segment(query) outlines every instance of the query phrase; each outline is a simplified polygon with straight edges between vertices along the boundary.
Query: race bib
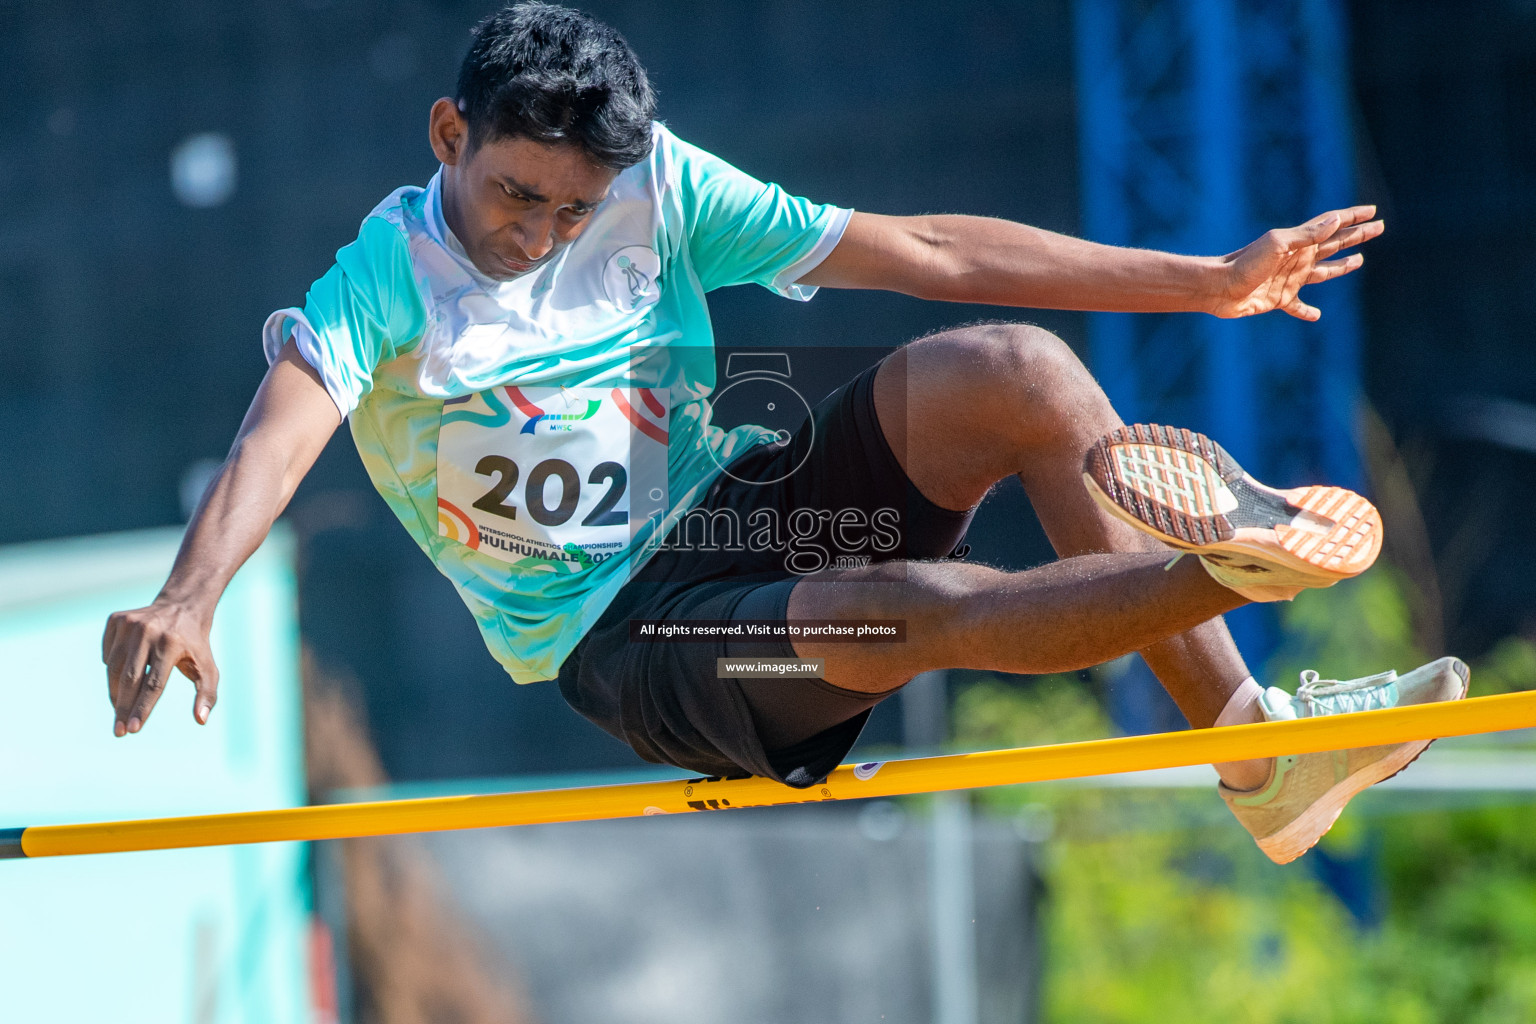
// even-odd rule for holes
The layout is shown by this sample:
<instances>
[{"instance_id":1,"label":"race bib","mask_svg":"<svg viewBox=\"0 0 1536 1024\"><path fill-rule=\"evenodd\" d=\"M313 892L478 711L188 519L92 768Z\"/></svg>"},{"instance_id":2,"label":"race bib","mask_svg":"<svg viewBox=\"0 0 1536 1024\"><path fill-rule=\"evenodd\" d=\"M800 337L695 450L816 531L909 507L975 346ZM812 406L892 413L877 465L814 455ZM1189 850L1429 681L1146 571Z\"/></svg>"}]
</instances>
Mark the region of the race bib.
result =
<instances>
[{"instance_id":1,"label":"race bib","mask_svg":"<svg viewBox=\"0 0 1536 1024\"><path fill-rule=\"evenodd\" d=\"M445 402L439 433L437 471L439 535L519 567L578 573L621 553L648 520L660 521L667 511L668 392L664 389L624 388L521 388L505 386Z\"/></svg>"}]
</instances>

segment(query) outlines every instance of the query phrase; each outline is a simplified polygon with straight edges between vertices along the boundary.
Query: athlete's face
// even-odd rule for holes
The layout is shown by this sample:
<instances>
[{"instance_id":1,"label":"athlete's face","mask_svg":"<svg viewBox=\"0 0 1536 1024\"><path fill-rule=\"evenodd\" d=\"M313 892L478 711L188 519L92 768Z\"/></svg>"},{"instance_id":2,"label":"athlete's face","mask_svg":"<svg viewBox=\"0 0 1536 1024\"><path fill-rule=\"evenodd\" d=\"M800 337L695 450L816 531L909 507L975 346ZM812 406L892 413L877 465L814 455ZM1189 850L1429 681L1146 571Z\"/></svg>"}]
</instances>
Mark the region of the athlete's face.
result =
<instances>
[{"instance_id":1,"label":"athlete's face","mask_svg":"<svg viewBox=\"0 0 1536 1024\"><path fill-rule=\"evenodd\" d=\"M495 139L470 147L467 124L452 100L440 99L434 105L431 118L431 140L435 155L443 164L443 211L446 222L476 267L489 278L507 280L526 274L550 260L582 233L596 208L602 202L619 171L592 162L577 145L540 143L525 138Z\"/></svg>"}]
</instances>

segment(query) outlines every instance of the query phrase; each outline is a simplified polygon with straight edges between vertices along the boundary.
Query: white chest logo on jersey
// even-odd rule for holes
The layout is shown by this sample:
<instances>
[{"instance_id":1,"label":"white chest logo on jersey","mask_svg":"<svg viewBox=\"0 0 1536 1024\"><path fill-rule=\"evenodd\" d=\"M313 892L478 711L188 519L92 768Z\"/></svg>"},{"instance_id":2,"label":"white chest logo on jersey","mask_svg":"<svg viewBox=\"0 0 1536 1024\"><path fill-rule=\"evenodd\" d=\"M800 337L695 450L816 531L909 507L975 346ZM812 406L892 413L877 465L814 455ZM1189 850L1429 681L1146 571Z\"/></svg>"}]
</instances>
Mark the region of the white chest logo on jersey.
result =
<instances>
[{"instance_id":1,"label":"white chest logo on jersey","mask_svg":"<svg viewBox=\"0 0 1536 1024\"><path fill-rule=\"evenodd\" d=\"M439 431L437 469L438 534L518 567L569 573L580 572L623 551L646 520L659 520L667 510L668 392L664 389L624 388L543 388L503 386L445 402Z\"/></svg>"},{"instance_id":2,"label":"white chest logo on jersey","mask_svg":"<svg viewBox=\"0 0 1536 1024\"><path fill-rule=\"evenodd\" d=\"M603 286L606 297L622 311L628 312L658 299L660 295L660 287L657 279L660 272L660 258L651 247L643 245L630 245L617 250L607 259L603 269Z\"/></svg>"}]
</instances>

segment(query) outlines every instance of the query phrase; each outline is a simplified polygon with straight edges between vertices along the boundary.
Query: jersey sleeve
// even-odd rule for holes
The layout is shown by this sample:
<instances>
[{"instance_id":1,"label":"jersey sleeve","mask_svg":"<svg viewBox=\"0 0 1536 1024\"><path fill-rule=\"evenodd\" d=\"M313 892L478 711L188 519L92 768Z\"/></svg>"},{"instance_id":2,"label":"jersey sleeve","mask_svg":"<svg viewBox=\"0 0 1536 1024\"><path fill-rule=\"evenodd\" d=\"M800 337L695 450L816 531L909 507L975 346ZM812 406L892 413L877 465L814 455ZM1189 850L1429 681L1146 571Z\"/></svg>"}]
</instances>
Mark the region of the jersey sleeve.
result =
<instances>
[{"instance_id":1,"label":"jersey sleeve","mask_svg":"<svg viewBox=\"0 0 1536 1024\"><path fill-rule=\"evenodd\" d=\"M422 336L427 316L410 260L407 238L401 229L383 217L372 216L364 221L356 241L338 251L334 266L310 287L303 308L287 308L271 313L263 328L263 348L269 364L274 361L291 336L306 360L314 367L344 418L372 388L374 369L412 347Z\"/></svg>"},{"instance_id":2,"label":"jersey sleeve","mask_svg":"<svg viewBox=\"0 0 1536 1024\"><path fill-rule=\"evenodd\" d=\"M683 214L683 221L691 262L704 290L753 282L792 299L808 300L818 289L797 284L800 278L823 261L839 241L853 211L793 196L776 184L765 183L705 151L664 132L660 141L668 147Z\"/></svg>"}]
</instances>

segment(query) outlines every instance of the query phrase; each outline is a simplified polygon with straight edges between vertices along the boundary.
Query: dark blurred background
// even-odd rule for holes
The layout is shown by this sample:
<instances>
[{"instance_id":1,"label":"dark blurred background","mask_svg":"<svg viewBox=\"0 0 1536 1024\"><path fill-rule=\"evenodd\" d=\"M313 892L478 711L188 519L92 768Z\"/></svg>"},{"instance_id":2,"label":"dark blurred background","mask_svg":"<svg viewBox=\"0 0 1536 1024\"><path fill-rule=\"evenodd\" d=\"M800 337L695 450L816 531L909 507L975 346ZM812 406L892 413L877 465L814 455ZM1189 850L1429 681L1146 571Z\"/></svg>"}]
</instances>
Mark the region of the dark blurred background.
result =
<instances>
[{"instance_id":1,"label":"dark blurred background","mask_svg":"<svg viewBox=\"0 0 1536 1024\"><path fill-rule=\"evenodd\" d=\"M0 2L0 480L0 543L175 524L227 447L264 369L258 330L271 309L298 303L375 202L401 184L424 183L436 167L424 137L429 104L450 90L471 26L491 5L440 0L249 0L241 5ZM1536 634L1536 542L1522 514L1536 499L1536 351L1528 319L1536 294L1536 3L1355 0L1347 6L1346 100L1358 201L1379 203L1389 226L1359 277L1363 392L1422 512L1448 649L1469 658L1508 633ZM934 5L786 0L765 4L591 2L582 6L623 31L650 70L665 121L682 136L800 195L881 213L962 212L1007 217L1066 232L1084 232L1073 11L1068 1ZM408 780L634 764L634 756L565 708L552 686L515 687L485 653L462 605L374 494L342 429L295 498L288 516L302 543L302 631L325 671L354 681L390 776ZM804 306L749 288L710 296L721 345L890 347L934 329L986 317L1021 317L1043 324L1086 352L1087 316L945 306L890 295L824 292ZM1022 567L1050 557L1015 484L995 493L972 538L976 557ZM900 739L895 710L871 723L866 743ZM1309 298L1328 312L1327 288Z\"/></svg>"}]
</instances>

